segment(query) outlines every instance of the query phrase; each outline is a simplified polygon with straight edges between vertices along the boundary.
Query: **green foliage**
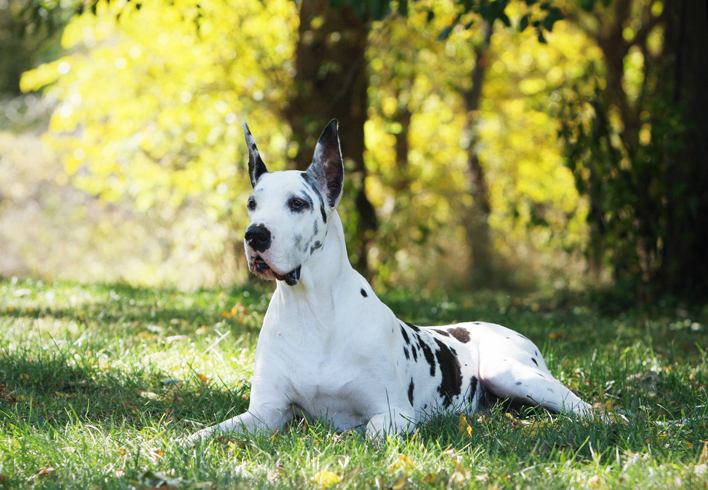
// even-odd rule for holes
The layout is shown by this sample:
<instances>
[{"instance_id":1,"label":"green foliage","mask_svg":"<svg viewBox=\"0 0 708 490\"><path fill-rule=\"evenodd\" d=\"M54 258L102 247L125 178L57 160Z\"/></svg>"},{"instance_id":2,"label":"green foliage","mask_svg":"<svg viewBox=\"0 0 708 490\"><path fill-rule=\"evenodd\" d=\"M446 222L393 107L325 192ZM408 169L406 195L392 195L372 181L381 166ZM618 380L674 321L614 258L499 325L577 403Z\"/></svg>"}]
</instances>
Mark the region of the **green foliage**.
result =
<instances>
[{"instance_id":1,"label":"green foliage","mask_svg":"<svg viewBox=\"0 0 708 490\"><path fill-rule=\"evenodd\" d=\"M652 99L644 108L642 127L633 132L624 130L609 104L602 97L602 90L596 89L586 99L576 90L572 100L564 101L561 117L562 124L559 135L566 141L567 161L576 178L578 192L587 196L597 206L590 218L600 222L601 242L587 252L598 255L611 267L616 278L622 281L637 281L633 289L655 278L661 264L660 255L662 240L666 233L666 195L676 196L681 194L683 183L674 183L672 188L667 176L671 169L671 161L680 148L685 131L681 109L660 98Z\"/></svg>"},{"instance_id":2,"label":"green foliage","mask_svg":"<svg viewBox=\"0 0 708 490\"><path fill-rule=\"evenodd\" d=\"M394 488L468 488L472 486L567 488L573 486L605 488L668 488L699 487L705 483L707 456L703 449L708 432L705 420L708 312L657 305L645 310L630 310L610 318L599 316L587 301L558 297L510 297L503 295L423 298L399 289L386 297L393 309L415 323L440 323L471 318L502 322L528 336L540 346L552 372L588 400L626 415L628 423L584 423L572 418L498 407L485 416L432 416L413 437L373 444L354 431L337 434L318 424L295 423L280 433L236 438L217 438L194 448L180 448L176 441L206 424L226 419L247 407L256 334L270 293L252 288L197 291L193 293L123 286L0 280L0 485L10 488L153 488L161 485L176 488L325 488L389 487ZM662 424L667 420L695 416L695 423Z\"/></svg>"},{"instance_id":3,"label":"green foliage","mask_svg":"<svg viewBox=\"0 0 708 490\"><path fill-rule=\"evenodd\" d=\"M652 2L637 1L624 4L627 8L617 14L629 18L630 9L643 11L642 20L629 26L618 20L609 30L596 26L592 31L603 51L605 63L588 63L581 80L560 90L561 100L558 113L560 123L559 134L564 143L566 163L573 172L578 192L588 197L590 206L588 218L591 229L586 251L592 265L598 270L603 266L608 267L619 285L643 296L660 292L662 286L660 272L666 267L664 249L672 223L677 221L677 215L671 215L670 207L687 209L679 214L678 221L688 216L701 198L694 195L683 196L687 183L672 177L679 167L692 165L677 160L689 134L685 108L671 100L671 82L666 80L667 56L663 45L664 27L659 21L661 12ZM614 46L612 41L618 34L622 35L620 45ZM588 7L600 11L600 5L593 2Z\"/></svg>"}]
</instances>

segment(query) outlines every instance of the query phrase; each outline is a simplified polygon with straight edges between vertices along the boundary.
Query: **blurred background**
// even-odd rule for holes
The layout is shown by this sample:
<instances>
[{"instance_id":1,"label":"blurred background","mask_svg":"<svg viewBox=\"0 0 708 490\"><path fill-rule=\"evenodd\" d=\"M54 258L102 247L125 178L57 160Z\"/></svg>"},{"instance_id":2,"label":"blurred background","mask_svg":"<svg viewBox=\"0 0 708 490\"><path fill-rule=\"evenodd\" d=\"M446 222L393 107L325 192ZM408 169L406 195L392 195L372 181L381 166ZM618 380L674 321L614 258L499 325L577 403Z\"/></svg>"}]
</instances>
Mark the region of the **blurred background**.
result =
<instances>
[{"instance_id":1,"label":"blurred background","mask_svg":"<svg viewBox=\"0 0 708 490\"><path fill-rule=\"evenodd\" d=\"M574 289L607 284L638 298L667 293L693 299L708 298L708 99L706 95L708 32L705 2L689 0L493 0L396 1L314 0L0 0L0 276L197 288L247 282L242 237L247 221L245 202L250 190L241 123L247 121L270 170L308 167L318 135L332 117L338 118L346 171L346 193L341 204L352 262L379 288L444 289L535 288Z\"/></svg>"}]
</instances>

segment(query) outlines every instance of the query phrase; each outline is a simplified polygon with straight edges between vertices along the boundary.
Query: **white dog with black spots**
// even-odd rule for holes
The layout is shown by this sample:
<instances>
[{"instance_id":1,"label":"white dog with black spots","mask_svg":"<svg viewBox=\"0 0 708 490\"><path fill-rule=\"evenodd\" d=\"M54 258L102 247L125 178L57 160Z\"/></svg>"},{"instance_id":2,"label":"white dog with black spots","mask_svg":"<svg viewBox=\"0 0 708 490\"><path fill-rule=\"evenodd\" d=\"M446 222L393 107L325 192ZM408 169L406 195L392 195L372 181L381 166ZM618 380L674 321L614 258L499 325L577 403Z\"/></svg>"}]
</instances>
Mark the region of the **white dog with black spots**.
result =
<instances>
[{"instance_id":1,"label":"white dog with black spots","mask_svg":"<svg viewBox=\"0 0 708 490\"><path fill-rule=\"evenodd\" d=\"M544 407L551 411L589 415L591 407L561 383L549 371L537 347L523 335L497 324L476 322L434 327L420 327L401 321L381 302L365 279L353 269L348 259L343 228L337 209L342 193L344 170L337 131L337 120L331 121L317 142L312 163L307 171L268 172L246 123L244 127L249 154L249 172L253 190L247 204L251 224L245 232L245 247L250 271L262 279L278 281L257 342L249 408L245 413L193 434L191 441L218 433L231 433L279 430L297 415L321 422L336 430L360 428L370 437L410 433L420 421L434 412L450 410L474 412L490 397Z\"/></svg>"}]
</instances>

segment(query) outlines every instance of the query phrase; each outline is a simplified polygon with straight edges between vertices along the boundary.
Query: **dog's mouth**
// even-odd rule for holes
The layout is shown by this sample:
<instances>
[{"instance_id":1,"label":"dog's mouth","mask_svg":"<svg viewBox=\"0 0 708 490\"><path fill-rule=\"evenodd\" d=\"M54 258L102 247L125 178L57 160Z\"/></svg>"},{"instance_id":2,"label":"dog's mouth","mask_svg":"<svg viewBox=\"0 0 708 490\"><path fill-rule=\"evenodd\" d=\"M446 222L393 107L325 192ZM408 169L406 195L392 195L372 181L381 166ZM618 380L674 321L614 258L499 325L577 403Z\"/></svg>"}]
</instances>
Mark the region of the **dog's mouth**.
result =
<instances>
[{"instance_id":1,"label":"dog's mouth","mask_svg":"<svg viewBox=\"0 0 708 490\"><path fill-rule=\"evenodd\" d=\"M251 270L255 274L266 279L274 278L278 280L283 281L290 286L294 286L298 284L300 278L301 266L299 266L288 273L282 274L275 272L261 256L256 256L253 261Z\"/></svg>"}]
</instances>

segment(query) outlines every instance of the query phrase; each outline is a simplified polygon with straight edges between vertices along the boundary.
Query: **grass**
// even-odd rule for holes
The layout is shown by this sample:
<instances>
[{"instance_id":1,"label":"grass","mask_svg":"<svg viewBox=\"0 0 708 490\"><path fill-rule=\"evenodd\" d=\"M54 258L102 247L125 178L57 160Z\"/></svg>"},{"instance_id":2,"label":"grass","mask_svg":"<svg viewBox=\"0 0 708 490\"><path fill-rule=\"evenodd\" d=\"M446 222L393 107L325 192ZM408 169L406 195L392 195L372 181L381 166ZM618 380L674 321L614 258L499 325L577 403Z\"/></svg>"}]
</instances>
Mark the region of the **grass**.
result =
<instances>
[{"instance_id":1,"label":"grass","mask_svg":"<svg viewBox=\"0 0 708 490\"><path fill-rule=\"evenodd\" d=\"M606 424L550 415L540 410L497 409L485 416L438 415L428 420L412 438L375 443L356 433L334 433L321 426L297 422L280 433L234 439L220 438L189 448L178 447L176 440L204 426L242 412L247 406L254 347L270 292L257 289L206 290L189 293L160 289L140 289L122 285L87 285L0 280L0 488L396 488L708 488L706 407L708 371L708 309L691 311L662 304L602 316L606 306L584 299L556 297L525 298L494 294L447 298L421 298L404 291L390 292L383 298L401 317L423 325L475 319L502 323L527 335L541 347L552 371L586 400L627 416L627 423ZM692 423L663 423L689 417Z\"/></svg>"}]
</instances>

